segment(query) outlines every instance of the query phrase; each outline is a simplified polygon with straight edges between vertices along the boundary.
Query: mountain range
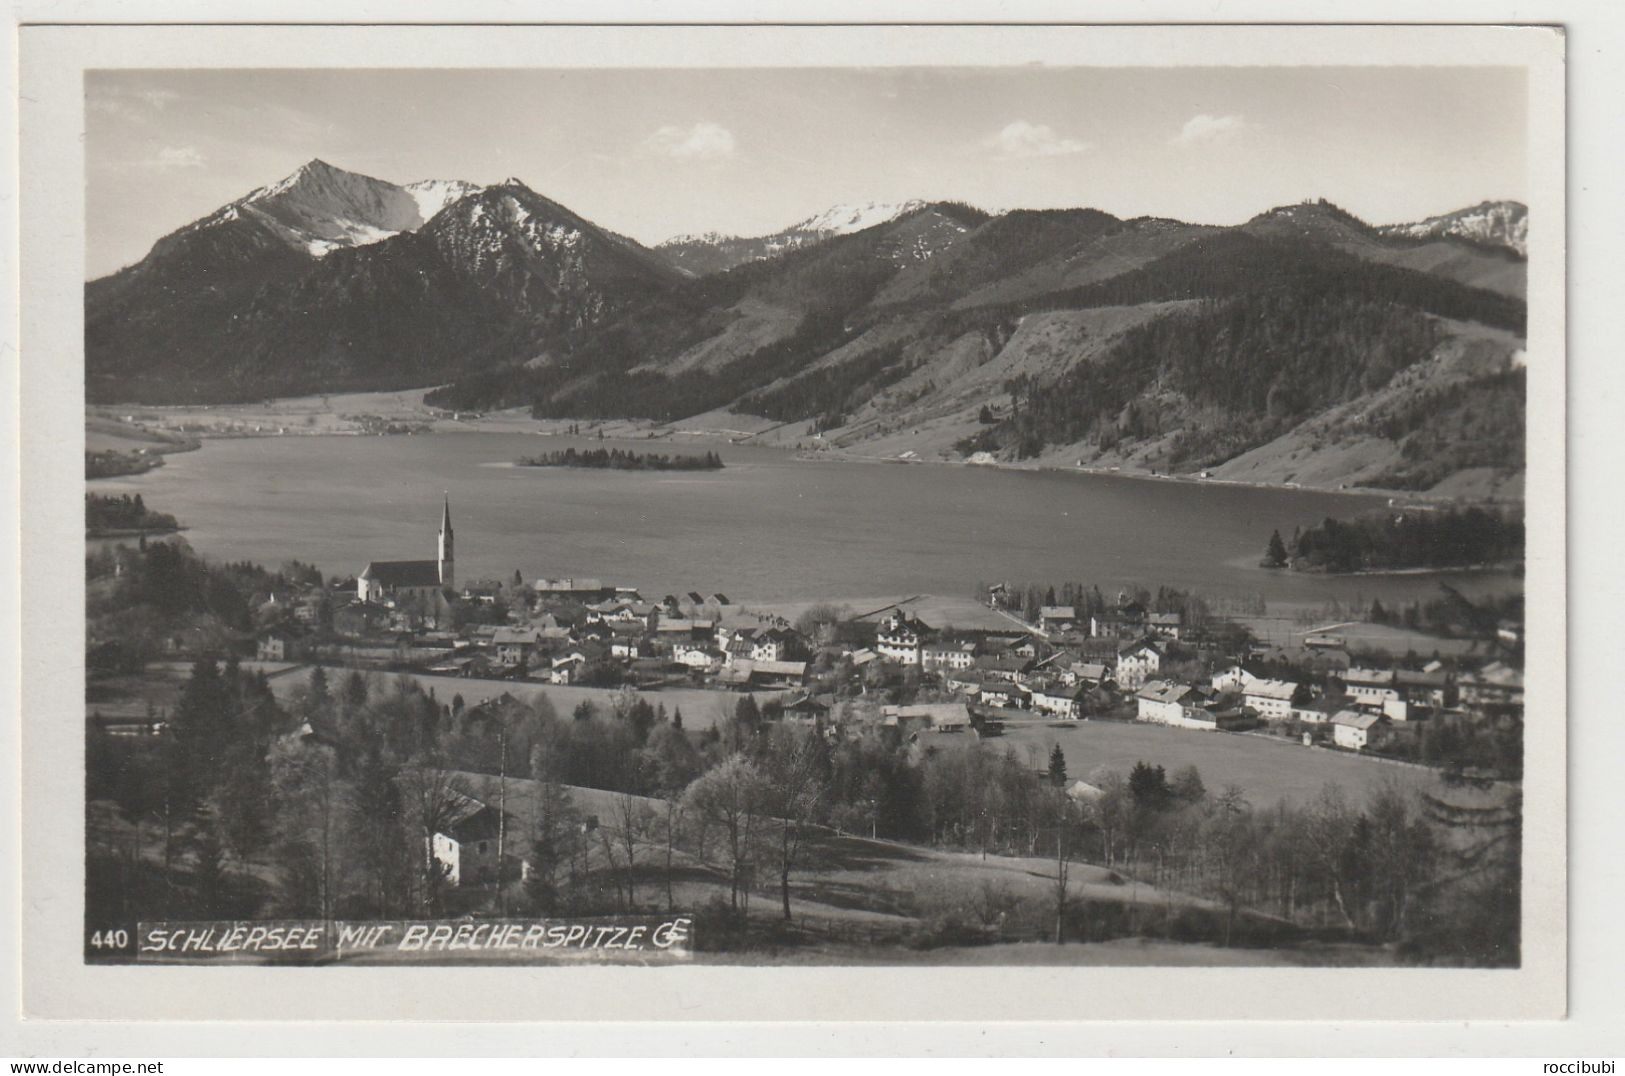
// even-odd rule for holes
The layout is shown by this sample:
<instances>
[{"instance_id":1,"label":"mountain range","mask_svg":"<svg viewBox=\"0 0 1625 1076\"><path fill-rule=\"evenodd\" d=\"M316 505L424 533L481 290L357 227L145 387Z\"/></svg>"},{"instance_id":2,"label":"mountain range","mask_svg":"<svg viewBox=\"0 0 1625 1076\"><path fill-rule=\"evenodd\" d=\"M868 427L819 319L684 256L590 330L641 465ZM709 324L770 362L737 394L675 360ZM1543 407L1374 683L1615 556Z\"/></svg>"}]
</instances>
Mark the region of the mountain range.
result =
<instances>
[{"instance_id":1,"label":"mountain range","mask_svg":"<svg viewBox=\"0 0 1625 1076\"><path fill-rule=\"evenodd\" d=\"M447 180L398 185L314 162L159 240L141 262L86 285L86 390L91 401L224 402L303 393L441 385L429 402L456 409L526 406L539 417L638 418L668 425L720 413L790 430L806 445L858 454L1193 471L1253 481L1374 485L1455 493L1506 492L1521 476L1526 210L1516 203L1489 203L1416 223L1374 227L1323 201L1278 207L1231 228L1081 209L988 213L965 204L912 202L837 207L767 237L681 236L651 249L589 221L513 179L487 187Z\"/></svg>"}]
</instances>

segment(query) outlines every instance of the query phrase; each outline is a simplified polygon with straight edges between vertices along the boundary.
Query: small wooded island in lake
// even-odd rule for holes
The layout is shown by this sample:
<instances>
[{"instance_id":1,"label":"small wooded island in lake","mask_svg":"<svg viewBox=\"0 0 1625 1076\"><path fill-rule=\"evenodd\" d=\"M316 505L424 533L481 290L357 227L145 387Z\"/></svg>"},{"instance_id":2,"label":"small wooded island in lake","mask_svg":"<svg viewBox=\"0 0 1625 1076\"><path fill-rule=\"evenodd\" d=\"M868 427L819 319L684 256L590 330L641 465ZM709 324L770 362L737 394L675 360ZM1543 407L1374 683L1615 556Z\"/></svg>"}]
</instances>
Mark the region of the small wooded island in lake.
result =
<instances>
[{"instance_id":1,"label":"small wooded island in lake","mask_svg":"<svg viewBox=\"0 0 1625 1076\"><path fill-rule=\"evenodd\" d=\"M1320 525L1297 531L1290 543L1284 542L1278 530L1270 536L1261 567L1332 573L1478 567L1517 562L1523 559L1524 527L1521 513L1478 508L1412 508L1374 512L1345 521L1327 518Z\"/></svg>"},{"instance_id":2,"label":"small wooded island in lake","mask_svg":"<svg viewBox=\"0 0 1625 1076\"><path fill-rule=\"evenodd\" d=\"M691 471L721 469L724 465L717 452L708 452L702 455L667 455L654 453L644 454L616 449L596 449L580 450L572 448L519 459L517 465L531 467L569 467L620 470Z\"/></svg>"}]
</instances>

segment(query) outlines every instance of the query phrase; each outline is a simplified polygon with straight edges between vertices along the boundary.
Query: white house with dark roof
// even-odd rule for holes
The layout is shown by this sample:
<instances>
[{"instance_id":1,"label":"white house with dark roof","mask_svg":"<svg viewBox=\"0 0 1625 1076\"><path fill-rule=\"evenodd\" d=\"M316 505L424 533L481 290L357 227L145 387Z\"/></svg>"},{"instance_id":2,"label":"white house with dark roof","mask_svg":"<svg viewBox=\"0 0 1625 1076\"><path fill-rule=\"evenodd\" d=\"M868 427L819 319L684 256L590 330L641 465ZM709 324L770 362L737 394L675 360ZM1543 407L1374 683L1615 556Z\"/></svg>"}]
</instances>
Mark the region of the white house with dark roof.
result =
<instances>
[{"instance_id":1,"label":"white house with dark roof","mask_svg":"<svg viewBox=\"0 0 1625 1076\"><path fill-rule=\"evenodd\" d=\"M1250 707L1262 717L1273 720L1284 720L1291 717L1293 700L1297 695L1300 686L1295 682L1276 679L1255 679L1242 688L1244 705Z\"/></svg>"},{"instance_id":2,"label":"white house with dark roof","mask_svg":"<svg viewBox=\"0 0 1625 1076\"><path fill-rule=\"evenodd\" d=\"M1333 742L1338 746L1353 750L1362 750L1375 743L1380 736L1382 718L1380 714L1343 710L1332 717Z\"/></svg>"},{"instance_id":3,"label":"white house with dark roof","mask_svg":"<svg viewBox=\"0 0 1625 1076\"><path fill-rule=\"evenodd\" d=\"M1147 639L1141 639L1122 648L1118 651L1115 680L1125 690L1135 690L1160 671L1163 652L1157 644Z\"/></svg>"},{"instance_id":4,"label":"white house with dark roof","mask_svg":"<svg viewBox=\"0 0 1625 1076\"><path fill-rule=\"evenodd\" d=\"M1358 667L1351 667L1342 675L1347 692L1355 701L1356 705L1380 710L1386 701L1399 700L1400 696L1393 670Z\"/></svg>"},{"instance_id":5,"label":"white house with dark roof","mask_svg":"<svg viewBox=\"0 0 1625 1076\"><path fill-rule=\"evenodd\" d=\"M911 617L900 609L893 609L889 616L879 626L876 649L885 658L904 665L921 665L922 646L933 630L917 618Z\"/></svg>"}]
</instances>

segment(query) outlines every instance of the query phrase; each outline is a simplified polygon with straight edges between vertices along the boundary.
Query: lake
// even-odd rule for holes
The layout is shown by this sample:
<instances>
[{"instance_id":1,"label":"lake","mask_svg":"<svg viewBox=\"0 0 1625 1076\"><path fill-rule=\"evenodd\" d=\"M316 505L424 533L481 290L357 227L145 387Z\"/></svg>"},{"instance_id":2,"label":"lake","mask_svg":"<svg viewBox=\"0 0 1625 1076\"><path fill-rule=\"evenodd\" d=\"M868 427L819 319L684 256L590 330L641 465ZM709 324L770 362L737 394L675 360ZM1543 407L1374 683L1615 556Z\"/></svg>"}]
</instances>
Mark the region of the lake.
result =
<instances>
[{"instance_id":1,"label":"lake","mask_svg":"<svg viewBox=\"0 0 1625 1076\"><path fill-rule=\"evenodd\" d=\"M328 574L356 574L371 560L433 558L443 490L451 495L459 579L585 575L640 588L649 596L692 590L757 601L927 593L969 597L978 581L1084 581L1112 594L1119 586L1168 584L1230 599L1263 594L1272 607L1378 596L1386 603L1437 594L1437 574L1329 578L1257 569L1270 533L1383 506L1381 497L1079 474L946 466L800 460L778 448L696 445L674 451L719 451L726 469L708 472L652 472L513 467L514 459L575 444L673 452L671 445L504 433L444 433L393 437L313 436L210 440L147 474L89 483L92 490L141 492L150 508L177 516L194 548L213 557L275 565L292 558L314 563ZM1457 574L1450 578L1472 592L1517 586L1503 573Z\"/></svg>"}]
</instances>

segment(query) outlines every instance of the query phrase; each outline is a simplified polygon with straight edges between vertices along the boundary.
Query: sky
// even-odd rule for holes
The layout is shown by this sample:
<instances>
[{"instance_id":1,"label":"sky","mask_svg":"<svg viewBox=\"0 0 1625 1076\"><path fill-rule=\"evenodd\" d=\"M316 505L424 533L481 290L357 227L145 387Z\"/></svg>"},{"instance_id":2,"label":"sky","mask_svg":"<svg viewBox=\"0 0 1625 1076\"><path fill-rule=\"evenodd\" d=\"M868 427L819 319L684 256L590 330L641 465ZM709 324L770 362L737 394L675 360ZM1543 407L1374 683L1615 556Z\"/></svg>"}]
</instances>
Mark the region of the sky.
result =
<instances>
[{"instance_id":1,"label":"sky","mask_svg":"<svg viewBox=\"0 0 1625 1076\"><path fill-rule=\"evenodd\" d=\"M87 272L93 278L139 260L161 236L289 173L311 159L399 183L434 177L492 184L510 176L603 226L651 245L681 233L768 234L837 203L953 199L991 210L1090 206L1122 216L1149 214L1215 224L1238 223L1273 206L1324 197L1374 224L1414 220L1492 199L1526 200L1526 89L1523 71L1510 68L1064 68L1034 67L869 69L281 70L95 71L86 74Z\"/></svg>"}]
</instances>

